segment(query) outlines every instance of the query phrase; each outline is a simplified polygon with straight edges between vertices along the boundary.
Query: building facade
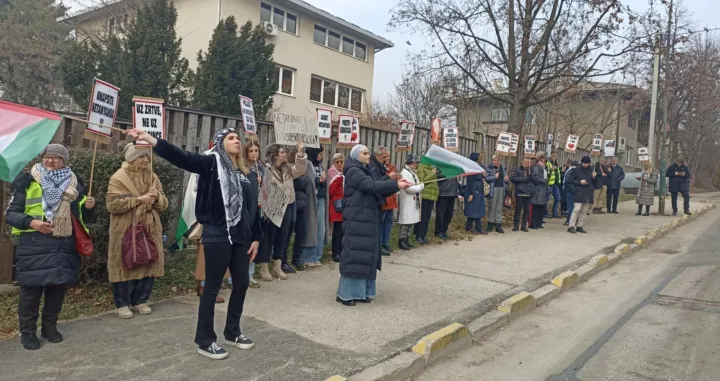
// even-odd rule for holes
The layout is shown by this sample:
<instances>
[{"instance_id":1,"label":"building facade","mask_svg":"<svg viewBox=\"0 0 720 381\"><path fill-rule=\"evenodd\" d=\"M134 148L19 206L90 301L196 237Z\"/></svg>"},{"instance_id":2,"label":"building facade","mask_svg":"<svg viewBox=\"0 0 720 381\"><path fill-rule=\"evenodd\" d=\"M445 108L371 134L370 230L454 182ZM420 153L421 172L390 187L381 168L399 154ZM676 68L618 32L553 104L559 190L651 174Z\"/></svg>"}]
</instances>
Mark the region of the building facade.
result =
<instances>
[{"instance_id":1,"label":"building facade","mask_svg":"<svg viewBox=\"0 0 720 381\"><path fill-rule=\"evenodd\" d=\"M361 116L372 104L372 90L374 71L375 54L393 46L392 42L331 14L300 0L173 0L178 16L176 27L177 35L182 38L182 50L192 69L196 68L198 51L206 51L213 32L219 21L233 15L240 26L249 21L254 25L263 24L268 34L268 39L275 44L274 57L278 87L269 119L278 114L288 114L302 116L314 116L317 108L332 109L335 121L340 113ZM121 34L124 26L144 0L121 0L111 4L84 11L65 20L76 25L77 39L97 38L111 34Z\"/></svg>"}]
</instances>

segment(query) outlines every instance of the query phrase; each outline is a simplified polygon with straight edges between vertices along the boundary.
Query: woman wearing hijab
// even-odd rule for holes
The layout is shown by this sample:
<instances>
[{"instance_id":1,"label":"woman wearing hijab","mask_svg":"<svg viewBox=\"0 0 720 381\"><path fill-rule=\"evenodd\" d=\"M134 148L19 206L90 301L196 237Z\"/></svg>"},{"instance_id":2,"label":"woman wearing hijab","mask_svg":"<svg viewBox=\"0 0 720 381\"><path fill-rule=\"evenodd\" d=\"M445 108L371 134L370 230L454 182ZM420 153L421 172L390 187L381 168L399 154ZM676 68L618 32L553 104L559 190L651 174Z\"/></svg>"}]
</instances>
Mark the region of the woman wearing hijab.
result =
<instances>
[{"instance_id":1,"label":"woman wearing hijab","mask_svg":"<svg viewBox=\"0 0 720 381\"><path fill-rule=\"evenodd\" d=\"M142 315L149 315L153 310L146 304L151 295L155 278L164 277L164 255L160 214L168 208L169 202L163 191L159 178L150 168L150 150L136 148L133 143L128 143L123 150L125 161L110 179L106 197L106 204L110 217L107 267L109 279L113 286L113 293L116 310L120 318L128 319L134 316L133 310ZM145 225L158 250L158 259L147 265L127 269L123 263L123 238L127 230L133 225L133 221Z\"/></svg>"},{"instance_id":2,"label":"woman wearing hijab","mask_svg":"<svg viewBox=\"0 0 720 381\"><path fill-rule=\"evenodd\" d=\"M316 192L317 240L317 245L313 248L307 251L308 256L304 261L308 267L318 267L322 266L321 260L323 255L326 232L326 212L327 174L324 169L322 162L324 158L324 148L321 144L320 148L307 148L307 154L309 159L313 166L315 176L314 181Z\"/></svg>"},{"instance_id":3,"label":"woman wearing hijab","mask_svg":"<svg viewBox=\"0 0 720 381\"><path fill-rule=\"evenodd\" d=\"M16 279L20 287L18 313L22 346L28 350L40 349L40 342L36 335L40 302L44 295L41 335L51 343L61 343L64 337L57 331L57 320L62 308L67 287L78 279L81 260L76 249L74 235L77 233L72 220L77 219L82 227L87 232L84 222L95 205L95 199L85 196L85 183L68 168L69 152L63 145L50 144L41 155L41 162L32 167L29 173L21 173L12 184L12 198L6 211L6 221L12 228L12 234L17 240L15 255Z\"/></svg>"},{"instance_id":4,"label":"woman wearing hijab","mask_svg":"<svg viewBox=\"0 0 720 381\"><path fill-rule=\"evenodd\" d=\"M200 301L195 342L198 346L198 353L212 359L223 359L228 357L227 351L218 345L214 327L215 303L225 272L229 267L234 286L230 296L224 333L225 342L243 349L254 348L254 342L240 332L240 321L248 285L248 266L255 258L262 235L258 205L258 185L256 176L251 176L242 154L242 146L237 130L229 128L217 133L213 140L215 144L209 155L186 152L162 139L157 139L142 130L134 129L127 132L132 138L150 143L158 155L180 168L199 175L196 205L197 221L203 225L202 240L206 251L205 262L206 279L204 291Z\"/></svg>"},{"instance_id":5,"label":"woman wearing hijab","mask_svg":"<svg viewBox=\"0 0 720 381\"><path fill-rule=\"evenodd\" d=\"M340 265L340 278L336 301L347 306L355 306L356 302L369 303L376 295L376 283L377 271L381 269L380 234L381 201L390 195L407 188L411 185L407 180L376 180L367 166L370 162L370 153L367 147L363 145L356 145L352 149L344 168L345 184L343 206L343 227L342 250Z\"/></svg>"},{"instance_id":6,"label":"woman wearing hijab","mask_svg":"<svg viewBox=\"0 0 720 381\"><path fill-rule=\"evenodd\" d=\"M398 247L403 250L410 250L413 246L409 241L409 237L412 229L421 219L421 193L425 186L420 180L416 172L418 165L417 160L413 154L408 154L405 164L406 164L401 173L402 178L415 185L409 187L398 193L399 197L399 212L398 216L399 234L399 238Z\"/></svg>"},{"instance_id":7,"label":"woman wearing hijab","mask_svg":"<svg viewBox=\"0 0 720 381\"><path fill-rule=\"evenodd\" d=\"M345 160L345 156L341 153L336 153L332 159L333 164L328 170L329 185L328 189L330 202L329 203L329 221L333 224L332 239L332 258L334 262L339 263L342 246L342 212L336 208L335 203L342 203L344 196L344 177L342 172Z\"/></svg>"}]
</instances>

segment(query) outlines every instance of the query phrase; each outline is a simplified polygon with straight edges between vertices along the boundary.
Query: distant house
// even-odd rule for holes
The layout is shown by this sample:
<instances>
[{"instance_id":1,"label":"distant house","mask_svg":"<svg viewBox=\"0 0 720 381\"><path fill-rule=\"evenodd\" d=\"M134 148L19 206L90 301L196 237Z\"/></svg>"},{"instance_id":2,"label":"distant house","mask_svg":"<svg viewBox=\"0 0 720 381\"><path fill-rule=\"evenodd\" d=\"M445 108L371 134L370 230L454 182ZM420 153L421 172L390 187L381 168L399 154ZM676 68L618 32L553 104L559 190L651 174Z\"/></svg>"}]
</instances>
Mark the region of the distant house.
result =
<instances>
[{"instance_id":1,"label":"distant house","mask_svg":"<svg viewBox=\"0 0 720 381\"><path fill-rule=\"evenodd\" d=\"M274 101L273 112L298 115L315 115L316 108L333 109L334 119L340 114L350 114L358 116L368 111L371 104L375 54L393 46L392 42L345 20L300 0L277 0L273 1L247 0L172 0L178 12L177 33L182 39L182 54L189 60L191 68L196 68L198 50L206 51L214 29L220 20L233 15L241 26L249 20L255 25L260 24L264 26L270 40L275 43L274 61L277 65L278 88ZM143 0L119 0L103 6L89 9L62 20L75 24L78 39L92 38L109 34L122 35L124 27L132 17Z\"/></svg>"},{"instance_id":2,"label":"distant house","mask_svg":"<svg viewBox=\"0 0 720 381\"><path fill-rule=\"evenodd\" d=\"M562 149L569 134L580 136L579 147L590 150L594 133L602 133L605 140L616 140L616 154L627 169L639 168L636 149L644 145L639 142L639 130L647 129L649 121L646 113L642 90L636 87L617 83L585 82L548 103L534 106L526 111L524 134L537 135L541 141L545 141L547 134L553 134L555 145ZM485 96L477 96L456 101L458 125L466 136L476 133L496 135L508 129L509 106ZM496 86L496 91L500 92L505 90Z\"/></svg>"}]
</instances>

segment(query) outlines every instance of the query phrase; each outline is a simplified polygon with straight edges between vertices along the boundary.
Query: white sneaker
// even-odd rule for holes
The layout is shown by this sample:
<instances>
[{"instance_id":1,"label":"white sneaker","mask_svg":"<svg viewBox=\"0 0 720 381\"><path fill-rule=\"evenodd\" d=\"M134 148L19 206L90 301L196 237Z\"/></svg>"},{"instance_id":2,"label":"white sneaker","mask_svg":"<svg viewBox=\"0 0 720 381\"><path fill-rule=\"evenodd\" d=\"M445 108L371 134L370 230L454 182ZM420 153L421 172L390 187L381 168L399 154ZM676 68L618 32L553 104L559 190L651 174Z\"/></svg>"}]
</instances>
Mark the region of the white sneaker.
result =
<instances>
[{"instance_id":1,"label":"white sneaker","mask_svg":"<svg viewBox=\"0 0 720 381\"><path fill-rule=\"evenodd\" d=\"M125 319L129 319L133 317L134 315L130 308L126 306L117 309L117 313L119 317Z\"/></svg>"},{"instance_id":2,"label":"white sneaker","mask_svg":"<svg viewBox=\"0 0 720 381\"><path fill-rule=\"evenodd\" d=\"M214 341L211 345L205 348L198 348L197 352L199 354L215 360L219 360L226 359L229 355L227 351L219 346Z\"/></svg>"},{"instance_id":3,"label":"white sneaker","mask_svg":"<svg viewBox=\"0 0 720 381\"><path fill-rule=\"evenodd\" d=\"M241 335L236 338L232 340L225 339L226 343L229 344L234 345L241 349L248 350L254 348L254 342L249 338L243 335Z\"/></svg>"},{"instance_id":4,"label":"white sneaker","mask_svg":"<svg viewBox=\"0 0 720 381\"><path fill-rule=\"evenodd\" d=\"M152 309L147 304L143 303L141 304L136 306L132 306L131 309L135 311L137 311L138 314L143 315L148 315L152 313Z\"/></svg>"}]
</instances>

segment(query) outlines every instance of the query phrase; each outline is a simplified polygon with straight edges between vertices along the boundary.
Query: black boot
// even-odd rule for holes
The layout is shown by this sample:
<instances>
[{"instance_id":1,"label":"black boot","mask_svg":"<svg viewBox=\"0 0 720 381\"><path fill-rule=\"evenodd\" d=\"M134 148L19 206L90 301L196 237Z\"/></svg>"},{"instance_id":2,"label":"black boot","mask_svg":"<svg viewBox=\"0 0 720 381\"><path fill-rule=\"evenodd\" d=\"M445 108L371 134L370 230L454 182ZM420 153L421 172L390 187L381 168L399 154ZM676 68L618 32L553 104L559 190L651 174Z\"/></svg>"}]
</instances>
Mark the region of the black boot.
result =
<instances>
[{"instance_id":1,"label":"black boot","mask_svg":"<svg viewBox=\"0 0 720 381\"><path fill-rule=\"evenodd\" d=\"M636 214L634 215L639 216L642 214L642 205L638 205L638 210Z\"/></svg>"},{"instance_id":2,"label":"black boot","mask_svg":"<svg viewBox=\"0 0 720 381\"><path fill-rule=\"evenodd\" d=\"M488 222L487 224L486 231L488 233L494 232L493 231L495 225L496 224Z\"/></svg>"},{"instance_id":3,"label":"black boot","mask_svg":"<svg viewBox=\"0 0 720 381\"><path fill-rule=\"evenodd\" d=\"M417 236L416 235L416 240L420 245L424 245L428 243L423 239L425 238L418 236Z\"/></svg>"},{"instance_id":4,"label":"black boot","mask_svg":"<svg viewBox=\"0 0 720 381\"><path fill-rule=\"evenodd\" d=\"M495 225L495 229L497 233L503 234L505 233L501 223L496 223Z\"/></svg>"},{"instance_id":5,"label":"black boot","mask_svg":"<svg viewBox=\"0 0 720 381\"><path fill-rule=\"evenodd\" d=\"M23 346L26 350L36 350L40 349L40 342L36 334L34 333L30 333L28 334L22 334L21 337L21 342Z\"/></svg>"},{"instance_id":6,"label":"black boot","mask_svg":"<svg viewBox=\"0 0 720 381\"><path fill-rule=\"evenodd\" d=\"M650 216L649 212L650 208L649 204L648 206L647 204L645 207L645 212L643 216Z\"/></svg>"},{"instance_id":7,"label":"black boot","mask_svg":"<svg viewBox=\"0 0 720 381\"><path fill-rule=\"evenodd\" d=\"M42 326L41 331L41 337L42 337L48 340L48 342L53 343L59 343L63 341L63 337L58 331L56 327L51 326L45 327L47 326Z\"/></svg>"},{"instance_id":8,"label":"black boot","mask_svg":"<svg viewBox=\"0 0 720 381\"><path fill-rule=\"evenodd\" d=\"M403 250L410 250L411 248L408 243L407 239L400 239L398 243L398 247Z\"/></svg>"},{"instance_id":9,"label":"black boot","mask_svg":"<svg viewBox=\"0 0 720 381\"><path fill-rule=\"evenodd\" d=\"M524 232L529 232L528 227L526 223L523 223L521 227L521 230Z\"/></svg>"},{"instance_id":10,"label":"black boot","mask_svg":"<svg viewBox=\"0 0 720 381\"><path fill-rule=\"evenodd\" d=\"M519 222L514 222L513 228L512 231L515 232L519 231Z\"/></svg>"}]
</instances>

